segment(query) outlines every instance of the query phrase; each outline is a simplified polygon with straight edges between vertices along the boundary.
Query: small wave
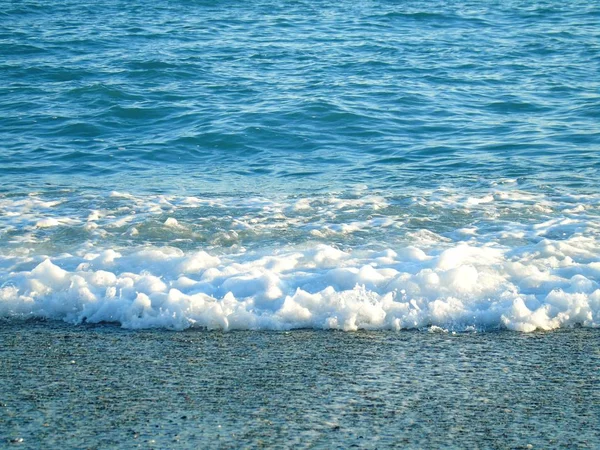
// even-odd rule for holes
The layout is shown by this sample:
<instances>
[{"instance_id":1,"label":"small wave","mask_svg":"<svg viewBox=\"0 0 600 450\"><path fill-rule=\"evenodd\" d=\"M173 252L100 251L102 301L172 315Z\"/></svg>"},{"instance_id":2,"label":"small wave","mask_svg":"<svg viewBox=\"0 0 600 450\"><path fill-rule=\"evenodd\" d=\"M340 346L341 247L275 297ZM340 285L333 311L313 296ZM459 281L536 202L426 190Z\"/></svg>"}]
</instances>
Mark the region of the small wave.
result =
<instances>
[{"instance_id":1,"label":"small wave","mask_svg":"<svg viewBox=\"0 0 600 450\"><path fill-rule=\"evenodd\" d=\"M301 328L353 330L393 330L438 327L455 331L506 329L527 332L574 326L600 327L600 289L597 281L600 267L592 256L589 240L578 238L565 242L545 240L515 256L516 250L490 245L475 246L462 244L425 251L415 246L375 252L345 251L326 245L298 247L275 252L216 256L204 251L186 252L171 247L147 248L122 253L111 249L78 257L67 255L35 261L17 258L2 263L16 267L34 264L29 270L18 270L3 274L0 292L0 316L11 318L48 318L74 323L115 322L132 329L159 327L178 330L194 327L227 330L285 330ZM180 226L174 220L168 226Z\"/></svg>"}]
</instances>

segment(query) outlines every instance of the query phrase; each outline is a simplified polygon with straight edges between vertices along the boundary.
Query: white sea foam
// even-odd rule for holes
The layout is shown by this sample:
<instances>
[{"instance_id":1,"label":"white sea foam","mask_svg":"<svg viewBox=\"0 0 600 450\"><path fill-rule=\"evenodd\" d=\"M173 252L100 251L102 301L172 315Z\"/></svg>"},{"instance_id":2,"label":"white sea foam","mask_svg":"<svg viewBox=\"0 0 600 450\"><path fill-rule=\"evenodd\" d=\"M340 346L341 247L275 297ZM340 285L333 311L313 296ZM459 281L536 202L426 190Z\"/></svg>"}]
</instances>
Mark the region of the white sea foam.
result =
<instances>
[{"instance_id":1,"label":"white sea foam","mask_svg":"<svg viewBox=\"0 0 600 450\"><path fill-rule=\"evenodd\" d=\"M346 252L324 245L284 250L270 254L242 254L217 257L202 251L191 253L172 248L147 248L125 254L109 250L79 258L64 255L32 264L31 270L18 270L3 274L4 283L0 291L0 315L57 319L75 323L110 321L128 328L163 327L174 329L201 327L225 329L257 329L330 328L347 330L420 328L430 326L453 330L506 328L520 331L547 330L576 325L595 327L600 326L600 263L590 258L590 243L580 239L560 243L543 242L516 257L510 257L507 250L496 246L472 246L461 244L428 254L415 247L376 253L366 251ZM23 259L12 257L1 260L5 270L24 263Z\"/></svg>"},{"instance_id":2,"label":"white sea foam","mask_svg":"<svg viewBox=\"0 0 600 450\"><path fill-rule=\"evenodd\" d=\"M406 329L427 327L450 331L504 329L523 331L548 330L571 326L600 327L600 199L596 196L547 195L518 191L512 182L479 194L438 191L415 197L387 197L361 190L361 198L344 198L327 195L311 198L212 198L164 196L141 196L115 192L104 198L41 198L34 194L24 197L0 197L0 316L52 318L74 323L114 321L128 328L164 327L177 330L192 327L229 330L240 329Z\"/></svg>"}]
</instances>

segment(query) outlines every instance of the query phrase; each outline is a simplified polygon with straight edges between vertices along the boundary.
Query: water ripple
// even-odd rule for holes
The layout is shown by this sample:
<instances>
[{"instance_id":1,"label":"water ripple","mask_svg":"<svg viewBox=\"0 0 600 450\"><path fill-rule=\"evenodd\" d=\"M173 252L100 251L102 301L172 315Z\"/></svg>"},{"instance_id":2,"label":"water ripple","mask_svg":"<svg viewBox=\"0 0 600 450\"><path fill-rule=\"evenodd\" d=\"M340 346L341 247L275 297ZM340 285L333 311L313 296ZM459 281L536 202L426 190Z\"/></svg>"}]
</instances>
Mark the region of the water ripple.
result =
<instances>
[{"instance_id":1,"label":"water ripple","mask_svg":"<svg viewBox=\"0 0 600 450\"><path fill-rule=\"evenodd\" d=\"M483 4L466 0L453 3L413 1L399 3L363 2L288 2L264 0L245 5L232 2L127 2L120 0L89 4L68 0L57 4L29 1L4 5L0 30L0 137L2 141L2 183L17 188L23 181L19 174L54 173L65 177L63 182L87 184L93 170L120 175L113 183L140 184L140 171L195 184L217 174L224 184L236 185L241 178L255 192L293 188L276 180L305 179L302 190L338 189L367 181L377 189L415 188L414 180L405 173L420 170L424 185L464 184L473 177L495 178L519 175L532 181L548 178L589 191L597 190L600 136L597 123L600 116L600 30L597 26L600 9L590 1L530 3L516 0L501 4ZM577 177L583 173L589 175L582 185ZM184 170L186 164L201 170Z\"/></svg>"}]
</instances>

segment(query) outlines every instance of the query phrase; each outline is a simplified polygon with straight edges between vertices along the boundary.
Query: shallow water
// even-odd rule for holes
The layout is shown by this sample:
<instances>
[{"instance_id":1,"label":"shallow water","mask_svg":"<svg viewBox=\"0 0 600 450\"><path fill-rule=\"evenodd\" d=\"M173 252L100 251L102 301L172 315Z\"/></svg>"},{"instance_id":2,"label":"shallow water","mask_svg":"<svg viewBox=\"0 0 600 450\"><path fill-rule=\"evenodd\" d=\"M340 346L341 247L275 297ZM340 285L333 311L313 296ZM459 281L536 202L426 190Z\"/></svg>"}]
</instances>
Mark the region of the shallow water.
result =
<instances>
[{"instance_id":1,"label":"shallow water","mask_svg":"<svg viewBox=\"0 0 600 450\"><path fill-rule=\"evenodd\" d=\"M0 418L0 438L4 443L22 439L18 448L56 447L67 448L236 448L242 447L337 448L596 448L600 438L600 393L600 341L597 330L578 329L526 334L510 332L451 334L436 332L345 332L297 330L293 332L205 332L127 331L114 326L72 326L55 322L11 322L0 326L0 390L3 394Z\"/></svg>"}]
</instances>

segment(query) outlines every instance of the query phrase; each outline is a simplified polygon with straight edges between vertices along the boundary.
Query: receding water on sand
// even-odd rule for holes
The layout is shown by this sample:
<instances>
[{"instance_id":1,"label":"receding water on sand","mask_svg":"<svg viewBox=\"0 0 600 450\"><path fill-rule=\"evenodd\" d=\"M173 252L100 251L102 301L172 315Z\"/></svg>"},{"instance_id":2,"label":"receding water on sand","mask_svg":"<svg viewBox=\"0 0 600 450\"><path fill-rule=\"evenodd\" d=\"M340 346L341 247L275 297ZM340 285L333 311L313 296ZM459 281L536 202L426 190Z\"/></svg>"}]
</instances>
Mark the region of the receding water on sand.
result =
<instances>
[{"instance_id":1,"label":"receding water on sand","mask_svg":"<svg viewBox=\"0 0 600 450\"><path fill-rule=\"evenodd\" d=\"M192 330L184 332L157 330L127 331L113 325L86 325L74 327L57 321L2 322L0 329L0 386L1 398L0 431L3 445L21 439L23 448L225 448L256 447L385 448L389 447L430 448L595 448L600 438L600 335L597 329L576 328L544 333L491 332L451 334L436 329L402 332L348 332L298 330L291 332L231 332Z\"/></svg>"}]
</instances>

